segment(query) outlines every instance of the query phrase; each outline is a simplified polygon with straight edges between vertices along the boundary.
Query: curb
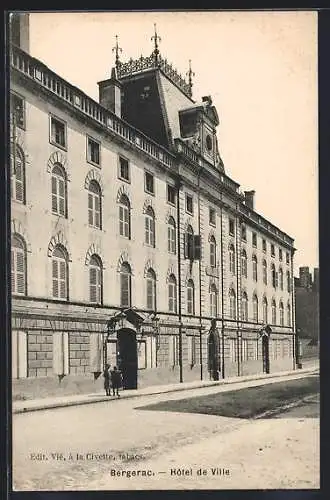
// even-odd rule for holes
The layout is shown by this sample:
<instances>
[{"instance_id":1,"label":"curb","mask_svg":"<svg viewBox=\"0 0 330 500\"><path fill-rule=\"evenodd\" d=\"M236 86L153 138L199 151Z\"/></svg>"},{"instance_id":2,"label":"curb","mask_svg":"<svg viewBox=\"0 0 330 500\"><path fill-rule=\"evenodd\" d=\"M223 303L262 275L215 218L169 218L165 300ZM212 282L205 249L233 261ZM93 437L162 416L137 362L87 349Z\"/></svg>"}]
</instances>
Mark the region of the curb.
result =
<instances>
[{"instance_id":1,"label":"curb","mask_svg":"<svg viewBox=\"0 0 330 500\"><path fill-rule=\"evenodd\" d=\"M207 383L202 383L198 385L190 386L181 386L169 388L162 390L152 391L152 387L149 392L128 394L122 393L120 400L127 399L136 398L144 396L157 395L182 391L226 385L252 381L263 380L267 381L283 377L289 376L318 373L320 368L314 367L304 369L294 370L287 372L278 372L273 374L256 376L239 377L224 379ZM12 414L19 414L50 409L53 409L90 404L109 401L108 396L102 396L93 398L74 401L58 401L46 403L31 407L12 408ZM110 401L115 401L119 399L112 399Z\"/></svg>"}]
</instances>

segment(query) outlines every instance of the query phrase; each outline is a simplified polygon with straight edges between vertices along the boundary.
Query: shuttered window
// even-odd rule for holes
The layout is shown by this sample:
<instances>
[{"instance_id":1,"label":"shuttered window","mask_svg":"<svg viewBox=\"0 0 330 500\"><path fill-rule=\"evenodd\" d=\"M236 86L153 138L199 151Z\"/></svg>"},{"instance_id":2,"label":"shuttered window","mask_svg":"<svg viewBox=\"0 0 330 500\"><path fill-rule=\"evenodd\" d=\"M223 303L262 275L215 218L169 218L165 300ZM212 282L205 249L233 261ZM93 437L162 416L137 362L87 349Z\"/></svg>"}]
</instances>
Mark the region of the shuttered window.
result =
<instances>
[{"instance_id":1,"label":"shuttered window","mask_svg":"<svg viewBox=\"0 0 330 500\"><path fill-rule=\"evenodd\" d=\"M148 207L146 212L145 219L145 242L146 244L154 247L155 245L155 220L154 213L151 207Z\"/></svg>"},{"instance_id":2,"label":"shuttered window","mask_svg":"<svg viewBox=\"0 0 330 500\"><path fill-rule=\"evenodd\" d=\"M217 289L215 284L212 284L210 288L210 297L209 295L210 301L210 313L211 317L216 317L217 315L217 307L218 297Z\"/></svg>"},{"instance_id":3,"label":"shuttered window","mask_svg":"<svg viewBox=\"0 0 330 500\"><path fill-rule=\"evenodd\" d=\"M121 266L120 275L120 305L123 307L130 307L131 305L131 269L128 263L124 262Z\"/></svg>"},{"instance_id":4,"label":"shuttered window","mask_svg":"<svg viewBox=\"0 0 330 500\"><path fill-rule=\"evenodd\" d=\"M177 296L176 283L176 279L174 275L170 275L168 285L168 289L169 307L169 311L172 312L177 312Z\"/></svg>"},{"instance_id":5,"label":"shuttered window","mask_svg":"<svg viewBox=\"0 0 330 500\"><path fill-rule=\"evenodd\" d=\"M89 225L97 228L101 230L101 190L99 184L94 180L89 183L88 202L88 221Z\"/></svg>"},{"instance_id":6,"label":"shuttered window","mask_svg":"<svg viewBox=\"0 0 330 500\"><path fill-rule=\"evenodd\" d=\"M155 273L153 269L149 269L147 273L146 283L147 301L147 309L154 310L156 310L156 277Z\"/></svg>"},{"instance_id":7,"label":"shuttered window","mask_svg":"<svg viewBox=\"0 0 330 500\"><path fill-rule=\"evenodd\" d=\"M235 250L233 245L231 245L229 249L229 269L232 274L235 274Z\"/></svg>"},{"instance_id":8,"label":"shuttered window","mask_svg":"<svg viewBox=\"0 0 330 500\"><path fill-rule=\"evenodd\" d=\"M253 302L252 300L253 306L253 320L257 322L258 322L258 299L256 295L253 296Z\"/></svg>"},{"instance_id":9,"label":"shuttered window","mask_svg":"<svg viewBox=\"0 0 330 500\"><path fill-rule=\"evenodd\" d=\"M194 296L194 282L191 280L189 280L187 284L187 314L192 315L194 315L195 311L195 306L194 301L195 303Z\"/></svg>"},{"instance_id":10,"label":"shuttered window","mask_svg":"<svg viewBox=\"0 0 330 500\"><path fill-rule=\"evenodd\" d=\"M236 319L236 295L234 290L231 290L229 294L229 314L231 319Z\"/></svg>"},{"instance_id":11,"label":"shuttered window","mask_svg":"<svg viewBox=\"0 0 330 500\"><path fill-rule=\"evenodd\" d=\"M11 276L12 294L26 295L26 249L24 241L20 238L18 236L14 235L12 239L11 260Z\"/></svg>"},{"instance_id":12,"label":"shuttered window","mask_svg":"<svg viewBox=\"0 0 330 500\"><path fill-rule=\"evenodd\" d=\"M52 261L52 293L54 298L66 300L68 299L67 280L68 280L67 271L67 257L65 251L60 246L56 246L53 252Z\"/></svg>"},{"instance_id":13,"label":"shuttered window","mask_svg":"<svg viewBox=\"0 0 330 500\"><path fill-rule=\"evenodd\" d=\"M284 326L284 307L282 302L281 301L279 305L280 321L280 325L283 326Z\"/></svg>"},{"instance_id":14,"label":"shuttered window","mask_svg":"<svg viewBox=\"0 0 330 500\"><path fill-rule=\"evenodd\" d=\"M122 195L120 199L119 206L119 229L120 235L130 239L130 204L128 198L124 195Z\"/></svg>"},{"instance_id":15,"label":"shuttered window","mask_svg":"<svg viewBox=\"0 0 330 500\"><path fill-rule=\"evenodd\" d=\"M52 192L52 212L55 214L66 217L67 215L67 199L66 201L67 194L66 175L63 169L60 165L55 165L52 172L52 178L51 182Z\"/></svg>"},{"instance_id":16,"label":"shuttered window","mask_svg":"<svg viewBox=\"0 0 330 500\"><path fill-rule=\"evenodd\" d=\"M216 242L214 237L212 236L210 240L210 266L213 268L217 267L216 266Z\"/></svg>"},{"instance_id":17,"label":"shuttered window","mask_svg":"<svg viewBox=\"0 0 330 500\"><path fill-rule=\"evenodd\" d=\"M176 227L174 219L171 216L168 222L168 252L171 253L175 254L176 252Z\"/></svg>"},{"instance_id":18,"label":"shuttered window","mask_svg":"<svg viewBox=\"0 0 330 500\"><path fill-rule=\"evenodd\" d=\"M102 268L101 261L98 256L94 255L90 258L89 277L90 299L90 302L99 304L102 303Z\"/></svg>"},{"instance_id":19,"label":"shuttered window","mask_svg":"<svg viewBox=\"0 0 330 500\"><path fill-rule=\"evenodd\" d=\"M272 301L272 307L271 305L272 311L272 324L275 325L276 323L276 305L275 301Z\"/></svg>"},{"instance_id":20,"label":"shuttered window","mask_svg":"<svg viewBox=\"0 0 330 500\"><path fill-rule=\"evenodd\" d=\"M18 145L13 145L11 155L11 195L12 199L16 201L21 203L25 203L25 158L23 153L21 149Z\"/></svg>"}]
</instances>

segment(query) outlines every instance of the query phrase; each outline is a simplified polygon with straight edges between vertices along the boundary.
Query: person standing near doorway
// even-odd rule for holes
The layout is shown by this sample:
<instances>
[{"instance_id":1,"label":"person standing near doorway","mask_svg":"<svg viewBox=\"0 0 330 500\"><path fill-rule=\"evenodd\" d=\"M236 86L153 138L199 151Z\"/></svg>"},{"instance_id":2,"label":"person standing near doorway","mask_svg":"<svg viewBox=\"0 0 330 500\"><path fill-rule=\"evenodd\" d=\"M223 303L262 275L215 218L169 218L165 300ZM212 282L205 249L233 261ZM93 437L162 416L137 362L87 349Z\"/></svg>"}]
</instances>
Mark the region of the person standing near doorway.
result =
<instances>
[{"instance_id":1,"label":"person standing near doorway","mask_svg":"<svg viewBox=\"0 0 330 500\"><path fill-rule=\"evenodd\" d=\"M104 380L104 388L106 392L106 396L111 396L111 383L110 385L111 377L110 365L106 364L103 374Z\"/></svg>"},{"instance_id":2,"label":"person standing near doorway","mask_svg":"<svg viewBox=\"0 0 330 500\"><path fill-rule=\"evenodd\" d=\"M115 366L114 367L112 371L111 369L111 383L113 392L113 396L117 395L120 398L119 389L122 385L122 375L120 370Z\"/></svg>"}]
</instances>

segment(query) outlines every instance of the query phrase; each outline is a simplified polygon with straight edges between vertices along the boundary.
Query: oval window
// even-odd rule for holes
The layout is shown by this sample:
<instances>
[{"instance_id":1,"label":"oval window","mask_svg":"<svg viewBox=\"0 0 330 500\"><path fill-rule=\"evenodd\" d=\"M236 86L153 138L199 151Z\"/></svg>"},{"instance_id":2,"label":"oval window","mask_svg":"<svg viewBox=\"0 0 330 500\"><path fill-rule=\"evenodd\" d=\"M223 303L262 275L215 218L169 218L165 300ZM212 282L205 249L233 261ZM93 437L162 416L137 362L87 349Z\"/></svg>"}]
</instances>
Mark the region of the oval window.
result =
<instances>
[{"instance_id":1,"label":"oval window","mask_svg":"<svg viewBox=\"0 0 330 500\"><path fill-rule=\"evenodd\" d=\"M209 151L213 150L212 149L212 140L210 135L207 135L206 138L206 146Z\"/></svg>"}]
</instances>

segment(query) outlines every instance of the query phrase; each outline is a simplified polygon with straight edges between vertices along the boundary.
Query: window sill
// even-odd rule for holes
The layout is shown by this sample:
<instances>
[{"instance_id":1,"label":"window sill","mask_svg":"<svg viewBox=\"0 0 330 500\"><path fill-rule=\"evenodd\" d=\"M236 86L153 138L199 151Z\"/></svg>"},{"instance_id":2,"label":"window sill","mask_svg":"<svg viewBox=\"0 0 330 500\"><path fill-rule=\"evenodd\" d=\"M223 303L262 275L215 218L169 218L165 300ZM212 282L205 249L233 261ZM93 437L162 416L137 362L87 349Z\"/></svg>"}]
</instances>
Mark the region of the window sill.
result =
<instances>
[{"instance_id":1,"label":"window sill","mask_svg":"<svg viewBox=\"0 0 330 500\"><path fill-rule=\"evenodd\" d=\"M101 163L96 163L91 160L87 159L86 158L87 163L91 164L91 165L96 167L100 169L101 169Z\"/></svg>"},{"instance_id":2,"label":"window sill","mask_svg":"<svg viewBox=\"0 0 330 500\"><path fill-rule=\"evenodd\" d=\"M131 181L132 180L128 179L118 176L118 180L122 181L128 184L132 183L131 182Z\"/></svg>"},{"instance_id":3,"label":"window sill","mask_svg":"<svg viewBox=\"0 0 330 500\"><path fill-rule=\"evenodd\" d=\"M145 190L144 190L146 194L150 195L155 197L155 192L148 191L146 188Z\"/></svg>"},{"instance_id":4,"label":"window sill","mask_svg":"<svg viewBox=\"0 0 330 500\"><path fill-rule=\"evenodd\" d=\"M67 152L67 145L63 145L59 144L54 141L50 140L50 144L52 144L52 145L57 147L62 150Z\"/></svg>"}]
</instances>

